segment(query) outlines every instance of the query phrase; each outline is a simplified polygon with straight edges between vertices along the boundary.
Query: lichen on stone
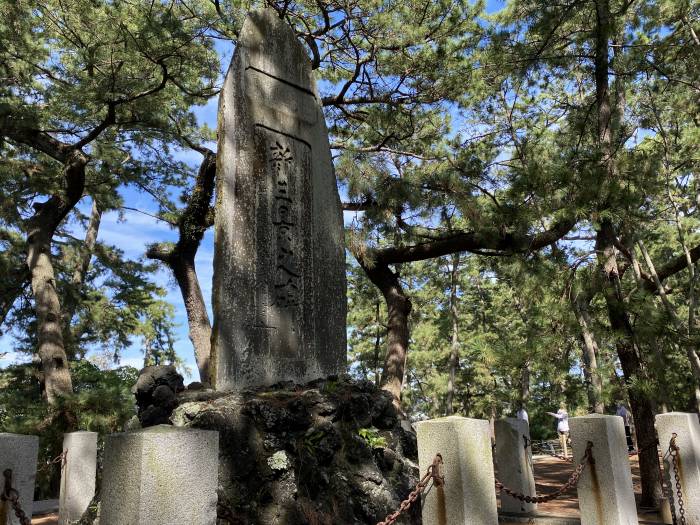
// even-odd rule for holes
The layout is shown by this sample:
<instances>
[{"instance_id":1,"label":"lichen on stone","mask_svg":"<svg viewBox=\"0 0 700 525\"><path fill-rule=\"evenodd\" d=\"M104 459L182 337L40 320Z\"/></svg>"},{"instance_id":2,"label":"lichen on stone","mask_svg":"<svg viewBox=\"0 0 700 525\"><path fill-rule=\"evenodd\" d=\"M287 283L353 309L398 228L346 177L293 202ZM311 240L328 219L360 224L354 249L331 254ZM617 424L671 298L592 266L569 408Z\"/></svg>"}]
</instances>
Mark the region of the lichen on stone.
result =
<instances>
[{"instance_id":1,"label":"lichen on stone","mask_svg":"<svg viewBox=\"0 0 700 525\"><path fill-rule=\"evenodd\" d=\"M272 470L277 471L281 471L286 470L290 467L290 463L289 458L287 454L284 450L276 451L272 456L270 456L267 461L268 465Z\"/></svg>"}]
</instances>

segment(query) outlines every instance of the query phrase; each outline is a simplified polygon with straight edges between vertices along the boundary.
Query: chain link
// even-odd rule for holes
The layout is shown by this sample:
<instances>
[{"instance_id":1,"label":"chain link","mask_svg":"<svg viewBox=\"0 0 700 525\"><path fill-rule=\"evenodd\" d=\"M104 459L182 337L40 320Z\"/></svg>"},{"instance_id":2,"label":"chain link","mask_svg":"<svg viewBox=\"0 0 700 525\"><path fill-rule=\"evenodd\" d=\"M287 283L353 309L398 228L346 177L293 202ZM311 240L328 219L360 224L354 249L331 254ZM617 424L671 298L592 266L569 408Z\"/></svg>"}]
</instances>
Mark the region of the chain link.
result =
<instances>
[{"instance_id":1,"label":"chain link","mask_svg":"<svg viewBox=\"0 0 700 525\"><path fill-rule=\"evenodd\" d=\"M542 442L531 442L533 453L536 449L540 452L555 458L568 462L573 463L574 461L573 457L571 457L560 455L552 451L548 450L542 444Z\"/></svg>"},{"instance_id":2,"label":"chain link","mask_svg":"<svg viewBox=\"0 0 700 525\"><path fill-rule=\"evenodd\" d=\"M48 470L50 470L53 465L60 463L62 471L64 469L67 462L67 457L68 451L64 450L62 453L48 461L38 468L36 472L42 472Z\"/></svg>"},{"instance_id":3,"label":"chain link","mask_svg":"<svg viewBox=\"0 0 700 525\"><path fill-rule=\"evenodd\" d=\"M22 509L19 502L19 492L12 487L12 469L6 469L3 473L4 478L5 478L3 491L0 496L0 500L9 502L16 516L19 520L20 525L31 525L31 520Z\"/></svg>"},{"instance_id":4,"label":"chain link","mask_svg":"<svg viewBox=\"0 0 700 525\"><path fill-rule=\"evenodd\" d=\"M679 455L680 449L676 441L677 437L677 433L672 433L672 435L667 453L671 458L673 465L675 485L677 498L674 507L674 521L680 525L686 525L685 513L681 481L679 472L680 470L680 459ZM672 486L668 489L672 491Z\"/></svg>"},{"instance_id":5,"label":"chain link","mask_svg":"<svg viewBox=\"0 0 700 525\"><path fill-rule=\"evenodd\" d=\"M432 464L428 468L425 474L418 483L415 488L406 499L402 501L397 511L387 516L384 521L377 523L377 525L390 525L395 523L398 518L403 512L407 511L419 496L423 492L427 489L431 481L434 486L440 486L444 485L444 477L441 473L441 466L443 462L442 454L438 453L433 460Z\"/></svg>"},{"instance_id":6,"label":"chain link","mask_svg":"<svg viewBox=\"0 0 700 525\"><path fill-rule=\"evenodd\" d=\"M588 463L594 464L592 453L593 444L589 440L584 454L580 462L565 484L554 492L549 494L532 496L517 492L507 487L496 478L495 484L496 490L500 492L504 492L510 496L524 502L531 503L543 503L554 500L573 487L576 486L584 469Z\"/></svg>"}]
</instances>

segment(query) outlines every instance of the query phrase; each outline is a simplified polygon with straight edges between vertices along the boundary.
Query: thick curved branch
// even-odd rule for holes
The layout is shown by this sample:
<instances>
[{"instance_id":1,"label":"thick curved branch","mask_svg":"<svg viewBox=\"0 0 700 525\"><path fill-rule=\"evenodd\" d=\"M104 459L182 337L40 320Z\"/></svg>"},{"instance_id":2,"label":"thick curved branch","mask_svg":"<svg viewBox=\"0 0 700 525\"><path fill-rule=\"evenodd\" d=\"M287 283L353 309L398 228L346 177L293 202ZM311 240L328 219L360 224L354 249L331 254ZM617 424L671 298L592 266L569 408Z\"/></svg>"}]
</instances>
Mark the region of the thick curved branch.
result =
<instances>
[{"instance_id":1,"label":"thick curved branch","mask_svg":"<svg viewBox=\"0 0 700 525\"><path fill-rule=\"evenodd\" d=\"M517 236L509 233L487 232L461 232L447 235L440 239L408 246L391 247L373 251L372 256L375 260L384 264L393 264L424 260L464 251L499 256L503 256L534 251L538 250L555 242L567 234L575 225L577 221L571 218L567 218L557 222L549 229L543 232L532 235Z\"/></svg>"}]
</instances>

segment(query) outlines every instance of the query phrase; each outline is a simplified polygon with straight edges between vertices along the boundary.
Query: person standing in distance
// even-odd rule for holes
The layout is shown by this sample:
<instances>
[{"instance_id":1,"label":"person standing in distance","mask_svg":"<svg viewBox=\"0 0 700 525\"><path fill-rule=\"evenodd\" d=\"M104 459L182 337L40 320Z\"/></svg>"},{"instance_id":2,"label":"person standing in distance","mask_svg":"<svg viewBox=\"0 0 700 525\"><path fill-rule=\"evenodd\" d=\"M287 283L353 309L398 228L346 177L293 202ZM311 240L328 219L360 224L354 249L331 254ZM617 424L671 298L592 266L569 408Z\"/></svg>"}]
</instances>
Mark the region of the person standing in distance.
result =
<instances>
[{"instance_id":1,"label":"person standing in distance","mask_svg":"<svg viewBox=\"0 0 700 525\"><path fill-rule=\"evenodd\" d=\"M565 403L562 402L557 413L546 412L557 419L557 429L560 445L564 456L568 458L568 446L567 444L569 433L568 415Z\"/></svg>"},{"instance_id":2,"label":"person standing in distance","mask_svg":"<svg viewBox=\"0 0 700 525\"><path fill-rule=\"evenodd\" d=\"M524 403L522 403L516 413L516 418L520 420L523 420L529 423L529 417L526 409Z\"/></svg>"},{"instance_id":3,"label":"person standing in distance","mask_svg":"<svg viewBox=\"0 0 700 525\"><path fill-rule=\"evenodd\" d=\"M628 449L630 452L634 450L634 447L631 430L631 414L626 408L622 401L618 401L617 406L616 415L622 417L623 421Z\"/></svg>"}]
</instances>

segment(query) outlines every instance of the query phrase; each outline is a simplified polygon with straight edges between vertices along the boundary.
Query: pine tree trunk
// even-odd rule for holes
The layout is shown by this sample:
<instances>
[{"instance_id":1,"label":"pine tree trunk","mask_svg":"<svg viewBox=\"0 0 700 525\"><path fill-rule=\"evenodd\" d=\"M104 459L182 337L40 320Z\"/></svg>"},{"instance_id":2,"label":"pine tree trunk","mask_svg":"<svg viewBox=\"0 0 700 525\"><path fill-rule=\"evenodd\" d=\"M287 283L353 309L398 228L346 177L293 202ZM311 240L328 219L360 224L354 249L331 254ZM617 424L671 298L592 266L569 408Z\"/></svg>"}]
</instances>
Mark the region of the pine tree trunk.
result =
<instances>
[{"instance_id":1,"label":"pine tree trunk","mask_svg":"<svg viewBox=\"0 0 700 525\"><path fill-rule=\"evenodd\" d=\"M50 256L51 244L51 232L42 232L32 235L28 242L27 251L27 262L30 273L31 286L34 298L37 321L37 340L38 344L37 353L41 363L43 392L46 399L50 405L55 405L59 397L64 397L72 393L72 384L67 357L64 349L61 305L57 291L54 271Z\"/></svg>"},{"instance_id":2,"label":"pine tree trunk","mask_svg":"<svg viewBox=\"0 0 700 525\"><path fill-rule=\"evenodd\" d=\"M530 377L529 360L525 359L521 368L520 387L520 402L523 407L526 405L529 400L530 396Z\"/></svg>"},{"instance_id":3,"label":"pine tree trunk","mask_svg":"<svg viewBox=\"0 0 700 525\"><path fill-rule=\"evenodd\" d=\"M72 393L72 384L67 356L65 350L63 338L63 317L59 297L57 291L54 270L51 258L51 244L55 230L82 197L85 180L85 168L89 158L79 150L72 150L65 154L64 177L66 184L65 195L55 194L47 202L34 204L35 213L27 222L27 264L35 305L37 320L37 352L41 365L43 394L50 405L55 405L60 397L64 397Z\"/></svg>"},{"instance_id":4,"label":"pine tree trunk","mask_svg":"<svg viewBox=\"0 0 700 525\"><path fill-rule=\"evenodd\" d=\"M173 259L171 266L180 289L183 298L188 320L189 336L194 348L195 356L200 375L200 381L211 384L210 371L211 337L212 329L206 306L196 272L194 260L183 257Z\"/></svg>"},{"instance_id":5,"label":"pine tree trunk","mask_svg":"<svg viewBox=\"0 0 700 525\"><path fill-rule=\"evenodd\" d=\"M614 35L609 0L596 0L595 49L594 69L597 112L597 143L600 156L599 167L599 179L600 211L606 212L614 204L615 193L609 189L617 176L613 145L612 114L609 87L610 64L609 59L609 40ZM596 236L596 250L599 268L602 274L603 288L611 329L618 336L616 347L626 382L629 386L635 379L644 380L644 372L640 355L622 295L614 243L617 234L610 219L602 216ZM635 423L639 446L645 447L656 440L652 399L640 388L628 388L630 403ZM655 447L649 447L639 456L642 491L641 506L657 506L661 498L658 456ZM621 117L622 100L617 99L616 115ZM618 93L623 91L618 84Z\"/></svg>"},{"instance_id":6,"label":"pine tree trunk","mask_svg":"<svg viewBox=\"0 0 700 525\"><path fill-rule=\"evenodd\" d=\"M603 274L603 291L607 307L610 326L617 339L616 348L626 383L637 434L637 442L642 451L639 456L642 495L640 506L657 507L662 496L661 482L659 474L659 462L656 448L647 446L656 441L656 433L654 425L654 410L652 400L646 392L630 385L636 380L645 381L647 379L635 340L634 333L621 294L615 250L613 243L615 234L611 223L607 219L602 221L600 229L597 233L596 248L599 265Z\"/></svg>"},{"instance_id":7,"label":"pine tree trunk","mask_svg":"<svg viewBox=\"0 0 700 525\"><path fill-rule=\"evenodd\" d=\"M175 245L159 244L150 246L145 254L148 258L161 260L171 268L180 288L188 319L189 337L193 345L201 382L210 384L211 324L196 272L195 258L204 233L211 223L211 209L210 205L214 189L216 170L216 155L205 148L198 148L204 157L200 167L186 207L178 221L179 239Z\"/></svg>"},{"instance_id":8,"label":"pine tree trunk","mask_svg":"<svg viewBox=\"0 0 700 525\"><path fill-rule=\"evenodd\" d=\"M84 277L88 270L96 244L101 222L102 212L95 198L93 197L91 212L86 232L83 246L80 251L81 255L79 262L74 271L71 282L75 285L82 285L84 281Z\"/></svg>"},{"instance_id":9,"label":"pine tree trunk","mask_svg":"<svg viewBox=\"0 0 700 525\"><path fill-rule=\"evenodd\" d=\"M381 382L381 387L392 394L395 406L400 407L401 394L409 342L409 335L408 320L411 309L411 303L404 293L397 275L391 271L388 265L377 261L371 267L358 258L358 261L370 280L381 292L386 302L388 314L387 333L387 352L385 358Z\"/></svg>"},{"instance_id":10,"label":"pine tree trunk","mask_svg":"<svg viewBox=\"0 0 700 525\"><path fill-rule=\"evenodd\" d=\"M595 413L603 414L605 409L602 397L602 380L598 368L597 360L598 350L597 342L591 328L592 323L586 302L578 297L572 300L572 307L580 327L583 343L582 350L584 365L584 373L586 377L588 398L591 409Z\"/></svg>"}]
</instances>

